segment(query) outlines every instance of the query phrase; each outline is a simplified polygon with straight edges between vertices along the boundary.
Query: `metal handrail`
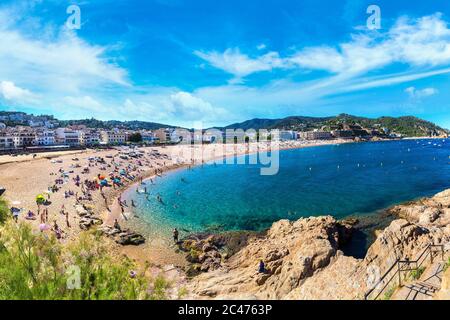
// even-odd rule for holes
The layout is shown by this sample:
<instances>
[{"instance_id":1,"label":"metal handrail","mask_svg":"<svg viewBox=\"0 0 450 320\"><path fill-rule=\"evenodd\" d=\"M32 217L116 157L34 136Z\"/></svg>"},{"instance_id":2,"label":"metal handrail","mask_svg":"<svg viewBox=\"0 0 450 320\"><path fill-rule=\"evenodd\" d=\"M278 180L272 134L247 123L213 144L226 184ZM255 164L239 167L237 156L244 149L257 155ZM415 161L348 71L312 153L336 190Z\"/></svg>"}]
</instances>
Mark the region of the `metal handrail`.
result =
<instances>
[{"instance_id":1,"label":"metal handrail","mask_svg":"<svg viewBox=\"0 0 450 320\"><path fill-rule=\"evenodd\" d=\"M426 259L429 254L432 262L433 262L433 255L432 248L439 247L443 259L444 255L445 248L444 244L429 244L422 252L416 260L403 260L397 259L391 266L383 275L377 283L363 296L366 301L368 298L377 288L385 279L393 269L397 266L397 270L387 282L384 285L375 297L374 300L375 300L380 296L395 277L398 273L399 279L399 284L401 287L401 272L412 271L418 270ZM406 268L401 269L401 264L405 264L409 267L410 265L415 264L415 268L411 268L405 269ZM419 262L422 257L424 258L419 265Z\"/></svg>"}]
</instances>

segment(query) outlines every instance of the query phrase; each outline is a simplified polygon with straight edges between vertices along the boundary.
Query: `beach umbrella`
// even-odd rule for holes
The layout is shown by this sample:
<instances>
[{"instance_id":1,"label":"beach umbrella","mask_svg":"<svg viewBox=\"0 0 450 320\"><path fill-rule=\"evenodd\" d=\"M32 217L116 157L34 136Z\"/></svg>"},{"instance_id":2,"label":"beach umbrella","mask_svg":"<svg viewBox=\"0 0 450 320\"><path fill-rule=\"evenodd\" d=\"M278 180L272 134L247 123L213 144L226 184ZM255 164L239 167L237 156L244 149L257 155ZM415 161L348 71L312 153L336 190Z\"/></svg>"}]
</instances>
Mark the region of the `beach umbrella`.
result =
<instances>
[{"instance_id":1,"label":"beach umbrella","mask_svg":"<svg viewBox=\"0 0 450 320\"><path fill-rule=\"evenodd\" d=\"M102 186L107 186L108 182L107 180L102 180L101 183Z\"/></svg>"},{"instance_id":2,"label":"beach umbrella","mask_svg":"<svg viewBox=\"0 0 450 320\"><path fill-rule=\"evenodd\" d=\"M99 175L99 179L104 180L106 177L103 175Z\"/></svg>"},{"instance_id":3,"label":"beach umbrella","mask_svg":"<svg viewBox=\"0 0 450 320\"><path fill-rule=\"evenodd\" d=\"M44 204L46 200L44 196L41 194L40 194L36 196L36 202L38 205L43 204Z\"/></svg>"}]
</instances>

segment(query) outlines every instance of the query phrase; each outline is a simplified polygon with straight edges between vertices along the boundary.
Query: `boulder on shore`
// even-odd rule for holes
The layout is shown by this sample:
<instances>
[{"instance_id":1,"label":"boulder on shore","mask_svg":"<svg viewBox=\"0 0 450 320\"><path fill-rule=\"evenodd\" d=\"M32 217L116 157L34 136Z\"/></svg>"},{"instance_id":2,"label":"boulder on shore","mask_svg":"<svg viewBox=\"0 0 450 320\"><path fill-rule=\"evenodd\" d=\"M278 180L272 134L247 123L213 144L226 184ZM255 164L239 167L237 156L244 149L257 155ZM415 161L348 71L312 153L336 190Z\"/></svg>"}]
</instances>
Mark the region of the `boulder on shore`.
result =
<instances>
[{"instance_id":1,"label":"boulder on shore","mask_svg":"<svg viewBox=\"0 0 450 320\"><path fill-rule=\"evenodd\" d=\"M122 230L109 226L104 226L99 229L100 233L101 232L112 239L117 243L124 246L127 245L133 245L135 246L143 244L146 241L144 236L128 229L126 230Z\"/></svg>"}]
</instances>

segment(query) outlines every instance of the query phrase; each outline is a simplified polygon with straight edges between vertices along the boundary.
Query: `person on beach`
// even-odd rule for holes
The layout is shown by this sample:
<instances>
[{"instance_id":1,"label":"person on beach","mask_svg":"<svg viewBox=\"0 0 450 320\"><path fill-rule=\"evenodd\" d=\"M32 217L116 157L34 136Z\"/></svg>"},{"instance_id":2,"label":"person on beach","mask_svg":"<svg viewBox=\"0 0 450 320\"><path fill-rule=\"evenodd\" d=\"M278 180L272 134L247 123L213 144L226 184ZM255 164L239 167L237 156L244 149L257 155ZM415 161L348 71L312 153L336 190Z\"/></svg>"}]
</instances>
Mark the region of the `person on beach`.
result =
<instances>
[{"instance_id":1,"label":"person on beach","mask_svg":"<svg viewBox=\"0 0 450 320\"><path fill-rule=\"evenodd\" d=\"M20 210L16 208L12 208L11 210L13 217L13 218L16 223L18 222L19 214Z\"/></svg>"},{"instance_id":2,"label":"person on beach","mask_svg":"<svg viewBox=\"0 0 450 320\"><path fill-rule=\"evenodd\" d=\"M174 227L173 232L173 239L175 243L178 243L179 239L179 233L176 227L175 229Z\"/></svg>"},{"instance_id":3,"label":"person on beach","mask_svg":"<svg viewBox=\"0 0 450 320\"><path fill-rule=\"evenodd\" d=\"M30 210L29 210L26 217L25 218L25 219L30 220L36 220L35 214Z\"/></svg>"},{"instance_id":4,"label":"person on beach","mask_svg":"<svg viewBox=\"0 0 450 320\"><path fill-rule=\"evenodd\" d=\"M68 228L71 228L69 220L69 213L67 210L65 214L66 220L66 224Z\"/></svg>"},{"instance_id":5,"label":"person on beach","mask_svg":"<svg viewBox=\"0 0 450 320\"><path fill-rule=\"evenodd\" d=\"M57 239L61 239L62 237L62 230L61 230L56 222L56 220L54 220L54 223L53 230Z\"/></svg>"},{"instance_id":6,"label":"person on beach","mask_svg":"<svg viewBox=\"0 0 450 320\"><path fill-rule=\"evenodd\" d=\"M116 229L120 231L121 231L121 228L117 219L115 219L113 227L115 228L113 229Z\"/></svg>"},{"instance_id":7,"label":"person on beach","mask_svg":"<svg viewBox=\"0 0 450 320\"><path fill-rule=\"evenodd\" d=\"M258 272L261 273L266 273L265 265L263 260L260 260L259 264L259 268Z\"/></svg>"}]
</instances>

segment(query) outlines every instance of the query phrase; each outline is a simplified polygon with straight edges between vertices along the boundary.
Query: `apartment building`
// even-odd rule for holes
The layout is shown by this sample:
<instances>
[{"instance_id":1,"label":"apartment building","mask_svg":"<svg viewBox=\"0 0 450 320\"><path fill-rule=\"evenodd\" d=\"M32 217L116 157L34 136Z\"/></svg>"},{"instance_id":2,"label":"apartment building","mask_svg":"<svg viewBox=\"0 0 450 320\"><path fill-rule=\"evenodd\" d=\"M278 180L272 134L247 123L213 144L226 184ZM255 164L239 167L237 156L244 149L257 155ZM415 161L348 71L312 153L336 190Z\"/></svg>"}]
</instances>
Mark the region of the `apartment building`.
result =
<instances>
[{"instance_id":1,"label":"apartment building","mask_svg":"<svg viewBox=\"0 0 450 320\"><path fill-rule=\"evenodd\" d=\"M101 140L101 136L100 133L94 130L82 130L84 131L80 131L80 144L83 145L88 146L92 146L100 144Z\"/></svg>"},{"instance_id":2,"label":"apartment building","mask_svg":"<svg viewBox=\"0 0 450 320\"><path fill-rule=\"evenodd\" d=\"M154 132L155 137L159 140L160 143L166 143L171 141L171 135L173 131L174 130L166 129L159 129L155 131Z\"/></svg>"},{"instance_id":3,"label":"apartment building","mask_svg":"<svg viewBox=\"0 0 450 320\"><path fill-rule=\"evenodd\" d=\"M279 139L282 141L296 140L297 138L297 132L290 130L281 130L279 133Z\"/></svg>"},{"instance_id":4,"label":"apartment building","mask_svg":"<svg viewBox=\"0 0 450 320\"><path fill-rule=\"evenodd\" d=\"M56 141L55 136L55 132L50 130L38 130L35 134L35 138L34 145L41 146L49 146L54 145Z\"/></svg>"},{"instance_id":5,"label":"apartment building","mask_svg":"<svg viewBox=\"0 0 450 320\"><path fill-rule=\"evenodd\" d=\"M324 140L332 138L332 136L330 132L322 131L309 131L307 132L300 132L300 138L307 140Z\"/></svg>"},{"instance_id":6,"label":"apartment building","mask_svg":"<svg viewBox=\"0 0 450 320\"><path fill-rule=\"evenodd\" d=\"M19 148L24 147L31 146L35 144L35 132L27 128L19 128L19 129L13 132L12 131L12 136L15 148Z\"/></svg>"},{"instance_id":7,"label":"apartment building","mask_svg":"<svg viewBox=\"0 0 450 320\"><path fill-rule=\"evenodd\" d=\"M102 131L100 135L102 144L112 145L116 145L125 144L127 140L127 134L123 132L117 130L114 130L110 131Z\"/></svg>"},{"instance_id":8,"label":"apartment building","mask_svg":"<svg viewBox=\"0 0 450 320\"><path fill-rule=\"evenodd\" d=\"M67 128L59 128L55 130L56 134L56 143L71 146L79 146L80 144L80 133L79 131Z\"/></svg>"},{"instance_id":9,"label":"apartment building","mask_svg":"<svg viewBox=\"0 0 450 320\"><path fill-rule=\"evenodd\" d=\"M0 132L0 149L9 149L14 148L14 140L12 136L12 135L5 131L4 132Z\"/></svg>"}]
</instances>

